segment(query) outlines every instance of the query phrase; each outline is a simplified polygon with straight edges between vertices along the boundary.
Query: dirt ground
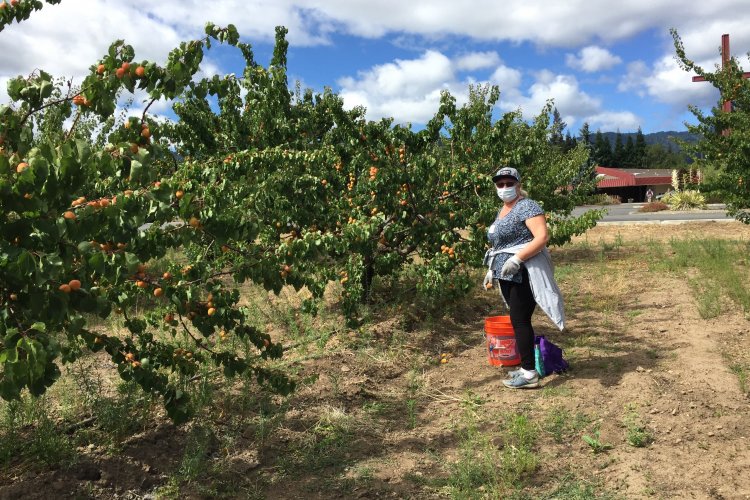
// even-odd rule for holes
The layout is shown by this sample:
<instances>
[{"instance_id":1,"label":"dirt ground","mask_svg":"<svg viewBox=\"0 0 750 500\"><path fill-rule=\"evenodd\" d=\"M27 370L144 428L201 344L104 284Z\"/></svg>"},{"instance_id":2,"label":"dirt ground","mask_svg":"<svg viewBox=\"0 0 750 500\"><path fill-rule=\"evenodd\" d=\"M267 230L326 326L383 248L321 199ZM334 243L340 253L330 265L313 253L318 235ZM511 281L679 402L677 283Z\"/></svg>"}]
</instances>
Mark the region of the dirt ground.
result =
<instances>
[{"instance_id":1,"label":"dirt ground","mask_svg":"<svg viewBox=\"0 0 750 500\"><path fill-rule=\"evenodd\" d=\"M237 489L203 491L198 483L183 486L177 498L445 498L447 493L433 482L448 475L451 463L458 459L467 399L481 398L482 431L493 436L492 416L523 413L543 428L551 414L588 417L588 427L560 441L543 431L538 441L539 468L522 493L540 499L570 478L582 479L615 498L750 498L750 403L722 352L728 348L750 353L750 323L741 310L728 311L711 320L701 319L690 286L669 273L654 274L633 243L657 245L673 238L711 237L750 240L750 227L735 223L715 223L600 225L575 240L573 246L553 250L553 260L564 265L580 264L576 279L563 274L560 279L568 316L565 331L559 333L541 313L536 314L536 329L564 348L572 368L567 374L544 377L541 390L515 391L504 389L501 382L506 369L488 365L482 328L484 316L502 313L497 297L484 296L460 313L419 331L391 352L352 348L346 339L332 338L327 345L330 355L305 356L296 350L294 366L300 379L317 374L317 381L304 384L288 402L272 434L259 443L256 427L248 426L231 451L214 444L209 451L227 467L215 480L233 482ZM125 441L117 455L97 448L79 450L79 461L71 470L29 471L15 469L0 479L0 498L150 498L178 466L188 430L163 422ZM645 447L629 446L624 439L627 414L637 414L654 439ZM609 450L595 454L581 437L596 426L600 442L613 445ZM346 440L336 447L324 438L341 421L346 422ZM376 321L371 334L387 343L396 325ZM302 443L307 443L305 460L293 460ZM320 454L312 463L309 451L320 444ZM606 248L596 263L593 248ZM448 363L440 363L441 353L448 354ZM223 433L219 418L216 433Z\"/></svg>"}]
</instances>

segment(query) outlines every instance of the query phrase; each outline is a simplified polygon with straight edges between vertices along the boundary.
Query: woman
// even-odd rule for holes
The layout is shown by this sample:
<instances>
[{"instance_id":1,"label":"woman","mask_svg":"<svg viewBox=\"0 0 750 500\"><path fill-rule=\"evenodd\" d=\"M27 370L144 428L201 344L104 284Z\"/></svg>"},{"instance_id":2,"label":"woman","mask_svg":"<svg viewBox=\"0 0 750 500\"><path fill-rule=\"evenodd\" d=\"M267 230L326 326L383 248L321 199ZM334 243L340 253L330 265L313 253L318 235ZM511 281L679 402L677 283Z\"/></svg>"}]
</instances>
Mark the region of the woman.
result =
<instances>
[{"instance_id":1,"label":"woman","mask_svg":"<svg viewBox=\"0 0 750 500\"><path fill-rule=\"evenodd\" d=\"M521 190L520 176L516 168L504 167L497 171L492 179L503 205L495 221L488 230L488 238L492 246L485 256L485 264L489 266L484 281L485 288L489 287L494 280L498 280L503 297L510 311L510 317L515 333L517 350L521 359L521 368L509 372L509 378L502 383L507 387L516 389L538 387L539 376L535 369L534 348L534 332L531 322L532 315L538 303L562 331L564 324L564 316L561 295L554 280L551 262L546 246L549 237L544 210Z\"/></svg>"}]
</instances>

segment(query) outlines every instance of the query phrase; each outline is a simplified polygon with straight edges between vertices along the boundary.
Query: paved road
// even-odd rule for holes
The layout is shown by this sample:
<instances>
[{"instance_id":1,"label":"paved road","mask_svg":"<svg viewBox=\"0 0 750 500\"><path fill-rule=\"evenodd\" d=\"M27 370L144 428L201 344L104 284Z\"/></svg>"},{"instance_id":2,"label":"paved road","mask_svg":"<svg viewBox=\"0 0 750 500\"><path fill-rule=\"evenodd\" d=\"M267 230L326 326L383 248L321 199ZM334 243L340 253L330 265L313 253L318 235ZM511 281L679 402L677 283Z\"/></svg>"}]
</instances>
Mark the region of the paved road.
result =
<instances>
[{"instance_id":1,"label":"paved road","mask_svg":"<svg viewBox=\"0 0 750 500\"><path fill-rule=\"evenodd\" d=\"M649 213L638 212L643 203L624 203L619 205L596 206L592 205L574 208L572 215L576 216L594 209L604 208L609 211L599 223L604 224L611 223L615 224L620 223L674 223L690 221L731 221L735 220L727 215L723 205L715 204L709 205L707 210L702 210L679 212L665 211Z\"/></svg>"}]
</instances>

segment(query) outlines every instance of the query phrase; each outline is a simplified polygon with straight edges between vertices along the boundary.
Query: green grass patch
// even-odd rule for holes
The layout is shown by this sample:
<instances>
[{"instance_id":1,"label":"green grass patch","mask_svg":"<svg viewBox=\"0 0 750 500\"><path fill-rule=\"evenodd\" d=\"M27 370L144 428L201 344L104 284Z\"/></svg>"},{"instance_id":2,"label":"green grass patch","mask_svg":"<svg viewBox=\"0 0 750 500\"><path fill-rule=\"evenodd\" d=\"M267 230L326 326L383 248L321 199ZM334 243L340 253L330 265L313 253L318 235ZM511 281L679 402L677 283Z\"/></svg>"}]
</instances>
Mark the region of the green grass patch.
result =
<instances>
[{"instance_id":1,"label":"green grass patch","mask_svg":"<svg viewBox=\"0 0 750 500\"><path fill-rule=\"evenodd\" d=\"M24 393L20 400L14 400L3 403L0 425L0 462L7 466L13 462L18 463L25 463L34 468L45 466L54 468L61 467L66 467L74 464L77 456L71 438L59 429L51 418L48 397L34 397Z\"/></svg>"},{"instance_id":2,"label":"green grass patch","mask_svg":"<svg viewBox=\"0 0 750 500\"><path fill-rule=\"evenodd\" d=\"M731 371L737 376L740 386L740 390L747 395L750 391L750 387L748 385L750 374L750 366L740 363L732 363L730 366Z\"/></svg>"},{"instance_id":3,"label":"green grass patch","mask_svg":"<svg viewBox=\"0 0 750 500\"><path fill-rule=\"evenodd\" d=\"M524 415L506 414L497 419L491 419L495 424L491 426L491 434L480 429L484 424L475 412L467 408L463 415L464 426L459 435L458 459L449 466L450 473L445 482L450 497L458 499L489 498L505 498L512 493L522 490L529 478L538 467L540 459L534 449L538 433L537 427Z\"/></svg>"},{"instance_id":4,"label":"green grass patch","mask_svg":"<svg viewBox=\"0 0 750 500\"><path fill-rule=\"evenodd\" d=\"M731 309L733 304L742 310L746 318L750 318L750 288L748 284L750 273L747 264L748 243L743 241L712 239L696 239L678 240L674 239L670 241L669 252L661 251L658 257L660 267L674 273L688 282L695 298L698 312L702 318L714 318ZM748 370L741 358L733 352L725 353L729 365L737 376L743 392L748 393Z\"/></svg>"},{"instance_id":5,"label":"green grass patch","mask_svg":"<svg viewBox=\"0 0 750 500\"><path fill-rule=\"evenodd\" d=\"M348 463L346 455L357 434L357 422L353 416L339 409L330 407L323 411L317 422L301 436L289 452L282 457L279 466L284 475L293 476L315 472L331 467L337 470L343 469Z\"/></svg>"},{"instance_id":6,"label":"green grass patch","mask_svg":"<svg viewBox=\"0 0 750 500\"><path fill-rule=\"evenodd\" d=\"M543 430L550 434L556 443L563 443L574 435L578 434L590 424L591 420L588 416L580 412L574 413L567 409L562 407L553 407L547 414L543 423Z\"/></svg>"},{"instance_id":7,"label":"green grass patch","mask_svg":"<svg viewBox=\"0 0 750 500\"><path fill-rule=\"evenodd\" d=\"M548 498L558 500L614 500L624 498L611 492L606 491L600 481L592 481L579 478L572 475L566 475L560 481L560 485L548 494L539 498Z\"/></svg>"},{"instance_id":8,"label":"green grass patch","mask_svg":"<svg viewBox=\"0 0 750 500\"><path fill-rule=\"evenodd\" d=\"M626 406L626 414L623 420L623 424L626 430L626 441L630 446L637 447L644 447L653 442L654 438L651 432L646 426L641 417L638 413L634 405L631 404Z\"/></svg>"}]
</instances>

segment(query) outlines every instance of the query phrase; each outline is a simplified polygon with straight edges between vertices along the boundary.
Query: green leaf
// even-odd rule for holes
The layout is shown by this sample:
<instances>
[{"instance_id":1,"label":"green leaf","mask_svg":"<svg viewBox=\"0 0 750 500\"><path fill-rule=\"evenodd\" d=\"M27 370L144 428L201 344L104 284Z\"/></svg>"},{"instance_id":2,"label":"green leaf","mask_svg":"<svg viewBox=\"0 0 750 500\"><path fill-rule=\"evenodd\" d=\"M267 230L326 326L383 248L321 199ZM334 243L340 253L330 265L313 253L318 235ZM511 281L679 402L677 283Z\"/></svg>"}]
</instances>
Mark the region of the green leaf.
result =
<instances>
[{"instance_id":1,"label":"green leaf","mask_svg":"<svg viewBox=\"0 0 750 500\"><path fill-rule=\"evenodd\" d=\"M16 363L18 360L18 353L17 348L13 347L15 348L10 348L3 351L4 359L2 360L3 362L12 363Z\"/></svg>"},{"instance_id":2,"label":"green leaf","mask_svg":"<svg viewBox=\"0 0 750 500\"><path fill-rule=\"evenodd\" d=\"M92 244L88 241L84 241L79 243L77 247L79 252L83 254L87 254L91 252L94 248Z\"/></svg>"},{"instance_id":3,"label":"green leaf","mask_svg":"<svg viewBox=\"0 0 750 500\"><path fill-rule=\"evenodd\" d=\"M132 182L138 182L142 180L141 177L144 171L143 164L136 160L132 160L130 168L130 178Z\"/></svg>"},{"instance_id":4,"label":"green leaf","mask_svg":"<svg viewBox=\"0 0 750 500\"><path fill-rule=\"evenodd\" d=\"M45 81L41 83L40 88L40 97L41 99L45 99L50 97L54 88L51 82L47 81Z\"/></svg>"},{"instance_id":5,"label":"green leaf","mask_svg":"<svg viewBox=\"0 0 750 500\"><path fill-rule=\"evenodd\" d=\"M0 175L9 175L11 174L11 170L10 163L7 157L3 155L0 155Z\"/></svg>"},{"instance_id":6,"label":"green leaf","mask_svg":"<svg viewBox=\"0 0 750 500\"><path fill-rule=\"evenodd\" d=\"M44 323L40 322L36 322L31 325L31 329L43 333L47 331L47 325Z\"/></svg>"}]
</instances>

